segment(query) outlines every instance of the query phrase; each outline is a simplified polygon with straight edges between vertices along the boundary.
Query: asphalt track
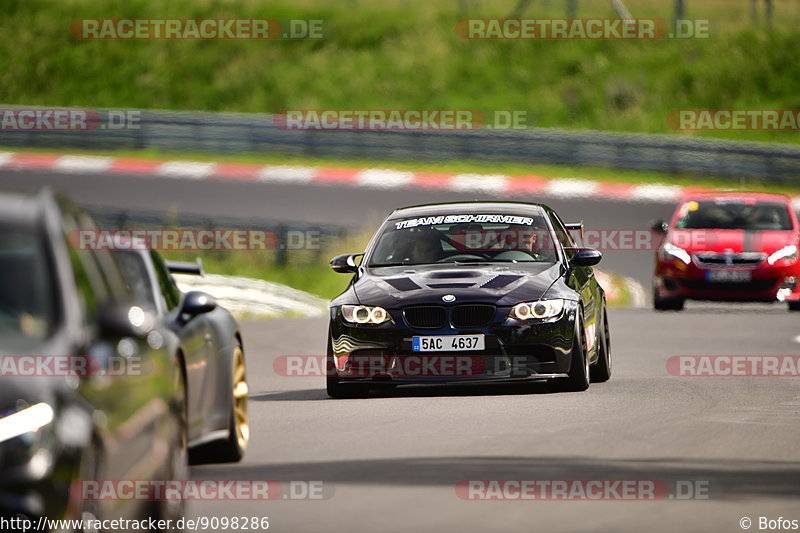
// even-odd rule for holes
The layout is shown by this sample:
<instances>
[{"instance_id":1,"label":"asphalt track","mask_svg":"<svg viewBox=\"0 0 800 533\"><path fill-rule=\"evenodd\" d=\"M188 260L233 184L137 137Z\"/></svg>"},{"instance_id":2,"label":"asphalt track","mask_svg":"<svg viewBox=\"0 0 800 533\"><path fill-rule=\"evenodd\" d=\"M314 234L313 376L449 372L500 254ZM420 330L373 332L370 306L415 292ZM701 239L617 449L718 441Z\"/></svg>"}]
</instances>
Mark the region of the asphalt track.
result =
<instances>
[{"instance_id":1,"label":"asphalt track","mask_svg":"<svg viewBox=\"0 0 800 533\"><path fill-rule=\"evenodd\" d=\"M193 502L188 516L269 516L270 531L293 532L529 532L533 531L634 532L740 532L739 520L747 515L757 525L758 516L800 518L800 419L800 389L797 377L676 377L667 372L666 360L673 355L726 354L796 354L797 318L780 306L748 305L736 308L691 304L683 313L658 314L649 310L618 310L610 313L614 361L613 378L582 393L550 393L541 385L474 388L410 388L359 400L327 400L321 377L278 376L272 364L281 355L319 355L325 345L326 321L309 319L246 323L243 330L249 368L252 445L241 465L200 465L192 468L193 479L278 480L284 489L278 500L267 502ZM679 481L707 488L707 499L642 501L481 501L460 499L454 489L459 481L486 479L587 480L600 479L653 480L666 485L674 496ZM289 481L323 481L325 499L300 501L282 499Z\"/></svg>"},{"instance_id":2,"label":"asphalt track","mask_svg":"<svg viewBox=\"0 0 800 533\"><path fill-rule=\"evenodd\" d=\"M284 483L322 481L324 500L303 500L191 502L187 516L269 516L270 531L288 532L527 531L593 531L735 532L744 516L759 530L759 517L800 519L800 390L798 377L677 377L667 372L667 358L676 355L797 355L798 317L779 305L719 305L690 303L682 313L657 313L643 308L610 312L614 374L607 384L594 384L584 393L550 393L543 385L452 388L409 388L363 400L328 400L320 377L279 376L273 364L281 355L320 355L325 347L326 323L318 318L243 323L243 336L249 371L252 442L243 462L235 465L207 465L192 467L193 479L277 480ZM474 197L439 191L382 191L324 186L170 180L3 171L0 184L4 189L31 190L52 183L84 203L132 209L169 209L187 212L370 227L396 205ZM476 501L458 497L457 482L483 479L542 480L651 480L667 487L674 497L678 482L708 489L707 498L685 500L665 497L656 501ZM589 228L645 228L649 219L669 215L671 205L542 197L568 219L583 219ZM602 265L649 283L652 251L608 251Z\"/></svg>"}]
</instances>

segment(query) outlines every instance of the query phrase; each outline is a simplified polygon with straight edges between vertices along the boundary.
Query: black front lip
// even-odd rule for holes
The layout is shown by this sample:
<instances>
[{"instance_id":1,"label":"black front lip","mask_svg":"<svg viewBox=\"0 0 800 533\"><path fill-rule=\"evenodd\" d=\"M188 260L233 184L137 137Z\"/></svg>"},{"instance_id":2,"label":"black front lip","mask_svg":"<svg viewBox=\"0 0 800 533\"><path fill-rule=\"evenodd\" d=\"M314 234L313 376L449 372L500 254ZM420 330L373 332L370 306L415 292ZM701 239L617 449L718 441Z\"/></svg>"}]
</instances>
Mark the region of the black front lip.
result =
<instances>
[{"instance_id":1,"label":"black front lip","mask_svg":"<svg viewBox=\"0 0 800 533\"><path fill-rule=\"evenodd\" d=\"M331 340L335 359L345 355L354 360L363 357L369 358L456 357L483 359L485 371L461 375L396 375L389 371L347 373L337 366L336 375L341 380L379 385L393 384L511 382L543 380L564 377L569 370L574 333L577 302L567 302L561 317L548 321L522 321L507 318L511 308L498 307L493 321L484 328L458 329L449 325L439 329L415 329L405 324L401 310L389 310L394 322L373 326L358 326L344 322L338 310L330 324ZM482 351L416 352L411 349L411 337L419 336L461 335L482 333L485 337L486 349Z\"/></svg>"}]
</instances>

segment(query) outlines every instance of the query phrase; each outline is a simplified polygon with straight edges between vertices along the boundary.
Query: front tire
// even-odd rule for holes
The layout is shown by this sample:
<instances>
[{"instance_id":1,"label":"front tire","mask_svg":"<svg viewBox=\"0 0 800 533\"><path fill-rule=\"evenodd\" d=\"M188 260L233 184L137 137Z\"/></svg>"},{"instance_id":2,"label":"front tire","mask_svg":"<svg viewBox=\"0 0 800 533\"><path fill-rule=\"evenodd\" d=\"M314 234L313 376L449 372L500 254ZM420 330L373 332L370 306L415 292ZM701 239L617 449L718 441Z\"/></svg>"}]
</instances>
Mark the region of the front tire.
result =
<instances>
[{"instance_id":1,"label":"front tire","mask_svg":"<svg viewBox=\"0 0 800 533\"><path fill-rule=\"evenodd\" d=\"M800 311L800 301L789 301L788 304L788 310L791 311Z\"/></svg>"},{"instance_id":2,"label":"front tire","mask_svg":"<svg viewBox=\"0 0 800 533\"><path fill-rule=\"evenodd\" d=\"M231 407L228 436L225 440L215 441L204 446L193 455L198 456L192 463L205 462L219 463L238 462L242 459L250 438L249 417L247 407L248 387L246 377L246 368L243 348L239 340L235 338L232 359L232 384Z\"/></svg>"},{"instance_id":3,"label":"front tire","mask_svg":"<svg viewBox=\"0 0 800 533\"><path fill-rule=\"evenodd\" d=\"M612 363L610 349L610 337L608 325L607 312L605 306L603 308L602 323L600 328L598 328L598 338L597 340L599 353L597 362L590 369L591 382L604 382L609 380L611 376Z\"/></svg>"},{"instance_id":4,"label":"front tire","mask_svg":"<svg viewBox=\"0 0 800 533\"><path fill-rule=\"evenodd\" d=\"M578 392L587 390L590 383L590 372L588 355L586 347L582 313L580 307L576 312L576 329L573 344L570 369L567 378L561 378L553 381L556 390L562 392Z\"/></svg>"},{"instance_id":5,"label":"front tire","mask_svg":"<svg viewBox=\"0 0 800 533\"><path fill-rule=\"evenodd\" d=\"M679 297L675 298L661 298L656 290L653 291L653 306L656 311L667 311L671 310L676 311L683 311L685 299Z\"/></svg>"}]
</instances>

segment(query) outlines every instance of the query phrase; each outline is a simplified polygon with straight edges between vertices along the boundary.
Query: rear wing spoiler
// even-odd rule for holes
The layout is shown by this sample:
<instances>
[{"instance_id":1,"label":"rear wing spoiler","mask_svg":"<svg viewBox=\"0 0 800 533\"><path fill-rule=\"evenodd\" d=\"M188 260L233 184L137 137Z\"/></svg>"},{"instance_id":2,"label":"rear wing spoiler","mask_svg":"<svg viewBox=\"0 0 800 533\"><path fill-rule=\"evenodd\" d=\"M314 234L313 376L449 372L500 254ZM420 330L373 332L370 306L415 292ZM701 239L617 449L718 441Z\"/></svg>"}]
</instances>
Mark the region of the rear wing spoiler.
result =
<instances>
[{"instance_id":1,"label":"rear wing spoiler","mask_svg":"<svg viewBox=\"0 0 800 533\"><path fill-rule=\"evenodd\" d=\"M564 228L568 231L578 231L580 235L582 242L584 238L584 225L583 221L575 223L566 223Z\"/></svg>"},{"instance_id":2,"label":"rear wing spoiler","mask_svg":"<svg viewBox=\"0 0 800 533\"><path fill-rule=\"evenodd\" d=\"M197 258L196 262L165 261L165 264L170 273L184 274L206 276L202 266L202 262L200 258Z\"/></svg>"}]
</instances>

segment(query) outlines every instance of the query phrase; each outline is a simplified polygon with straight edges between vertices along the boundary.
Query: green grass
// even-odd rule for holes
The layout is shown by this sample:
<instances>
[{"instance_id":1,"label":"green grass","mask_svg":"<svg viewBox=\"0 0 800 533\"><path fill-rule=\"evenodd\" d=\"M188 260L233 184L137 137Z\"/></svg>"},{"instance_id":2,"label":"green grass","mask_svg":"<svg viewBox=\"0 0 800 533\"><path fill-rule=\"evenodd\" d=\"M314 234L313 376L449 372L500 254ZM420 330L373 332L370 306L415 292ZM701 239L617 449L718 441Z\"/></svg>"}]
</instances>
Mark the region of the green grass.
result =
<instances>
[{"instance_id":1,"label":"green grass","mask_svg":"<svg viewBox=\"0 0 800 533\"><path fill-rule=\"evenodd\" d=\"M750 22L750 2L727 0L688 1L687 17L711 19L711 39L642 41L553 41L463 40L454 33L455 21L465 17L508 17L516 0L468 1L387 0L383 1L262 0L129 0L109 6L87 0L5 0L0 6L0 103L57 106L155 108L255 112L275 112L287 109L433 109L530 110L536 126L646 132L670 132L665 118L670 110L689 108L800 108L800 69L796 68L800 4L787 0L776 0L774 31L770 32ZM324 40L284 41L75 40L67 31L71 20L91 17L188 18L288 18L325 19L332 34ZM674 1L624 0L635 17L670 19ZM715 132L701 135L793 143L800 142L800 132ZM578 17L614 17L614 13L606 0L579 0ZM563 2L533 2L524 15L539 18L564 17ZM459 13L459 5L470 6Z\"/></svg>"}]
</instances>

